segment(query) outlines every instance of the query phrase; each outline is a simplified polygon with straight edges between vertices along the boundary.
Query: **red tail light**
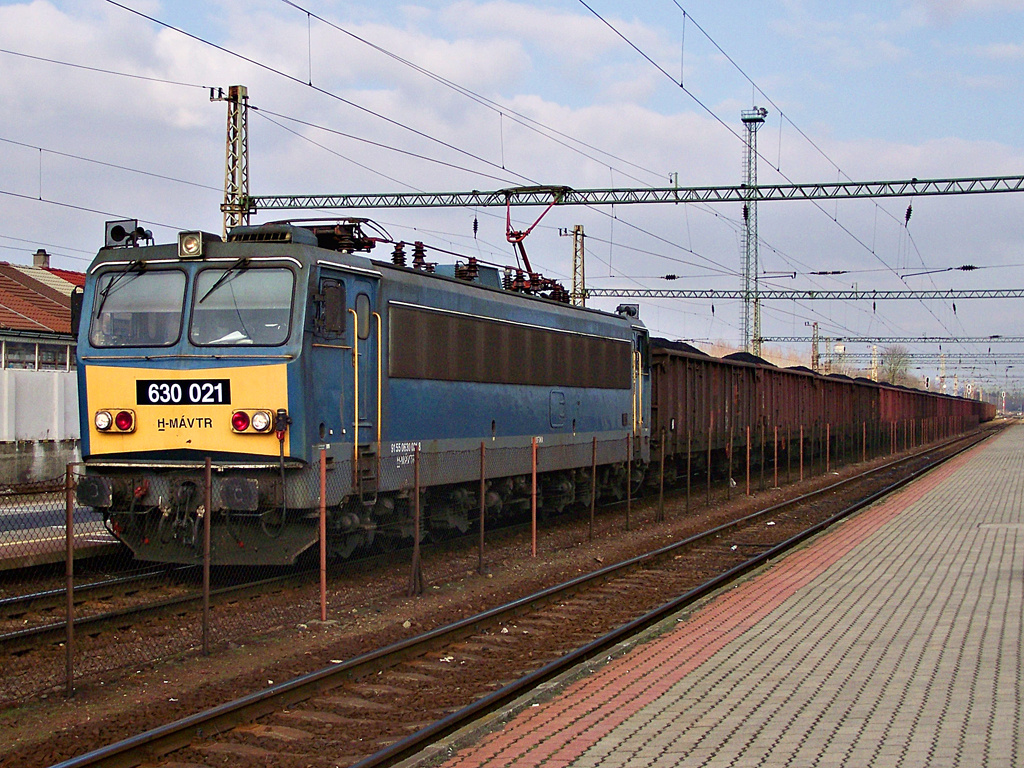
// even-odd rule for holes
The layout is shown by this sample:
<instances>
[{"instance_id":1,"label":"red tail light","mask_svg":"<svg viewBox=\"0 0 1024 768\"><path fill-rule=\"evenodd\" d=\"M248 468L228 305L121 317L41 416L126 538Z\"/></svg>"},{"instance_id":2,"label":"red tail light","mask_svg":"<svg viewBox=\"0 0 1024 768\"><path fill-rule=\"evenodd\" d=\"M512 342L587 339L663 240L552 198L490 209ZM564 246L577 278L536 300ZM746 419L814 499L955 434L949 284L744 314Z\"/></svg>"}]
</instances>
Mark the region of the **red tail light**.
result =
<instances>
[{"instance_id":1,"label":"red tail light","mask_svg":"<svg viewBox=\"0 0 1024 768\"><path fill-rule=\"evenodd\" d=\"M122 432L132 431L134 425L134 417L132 413L128 411L119 411L114 418L114 422L117 429Z\"/></svg>"},{"instance_id":2,"label":"red tail light","mask_svg":"<svg viewBox=\"0 0 1024 768\"><path fill-rule=\"evenodd\" d=\"M249 427L250 421L249 415L243 411L237 411L232 414L231 419L232 428L236 431L240 432L244 431Z\"/></svg>"},{"instance_id":3,"label":"red tail light","mask_svg":"<svg viewBox=\"0 0 1024 768\"><path fill-rule=\"evenodd\" d=\"M129 433L135 431L135 414L133 410L119 410L116 415L112 415L112 411L108 410L100 410L95 413L94 418L94 425L98 431L108 433Z\"/></svg>"}]
</instances>

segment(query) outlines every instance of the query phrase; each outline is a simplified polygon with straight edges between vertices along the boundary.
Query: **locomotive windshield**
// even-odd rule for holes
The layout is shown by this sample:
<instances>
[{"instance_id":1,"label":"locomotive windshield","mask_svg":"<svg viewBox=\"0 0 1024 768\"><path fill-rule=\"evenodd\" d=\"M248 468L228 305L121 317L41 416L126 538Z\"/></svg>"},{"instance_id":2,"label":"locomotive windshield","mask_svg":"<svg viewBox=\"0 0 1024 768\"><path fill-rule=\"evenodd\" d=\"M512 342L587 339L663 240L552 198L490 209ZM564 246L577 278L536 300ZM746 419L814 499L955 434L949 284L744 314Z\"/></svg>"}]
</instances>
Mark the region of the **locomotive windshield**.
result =
<instances>
[{"instance_id":1,"label":"locomotive windshield","mask_svg":"<svg viewBox=\"0 0 1024 768\"><path fill-rule=\"evenodd\" d=\"M260 345L270 346L283 344L289 337L294 278L293 272L284 268L252 267L247 260L243 259L226 268L210 268L199 272L196 278L189 337L193 344L203 346Z\"/></svg>"},{"instance_id":2,"label":"locomotive windshield","mask_svg":"<svg viewBox=\"0 0 1024 768\"><path fill-rule=\"evenodd\" d=\"M224 268L205 268L195 276L188 337L192 344L202 346L281 345L289 338L295 275L287 268L250 266L248 260L241 260ZM167 347L179 342L186 303L187 274L179 269L149 269L140 261L121 269L101 274L97 280L89 337L92 345L99 348Z\"/></svg>"},{"instance_id":3,"label":"locomotive windshield","mask_svg":"<svg viewBox=\"0 0 1024 768\"><path fill-rule=\"evenodd\" d=\"M119 271L106 272L99 277L90 327L90 343L96 347L137 347L170 346L176 343L180 334L186 279L185 272L178 270L146 271L140 262Z\"/></svg>"}]
</instances>

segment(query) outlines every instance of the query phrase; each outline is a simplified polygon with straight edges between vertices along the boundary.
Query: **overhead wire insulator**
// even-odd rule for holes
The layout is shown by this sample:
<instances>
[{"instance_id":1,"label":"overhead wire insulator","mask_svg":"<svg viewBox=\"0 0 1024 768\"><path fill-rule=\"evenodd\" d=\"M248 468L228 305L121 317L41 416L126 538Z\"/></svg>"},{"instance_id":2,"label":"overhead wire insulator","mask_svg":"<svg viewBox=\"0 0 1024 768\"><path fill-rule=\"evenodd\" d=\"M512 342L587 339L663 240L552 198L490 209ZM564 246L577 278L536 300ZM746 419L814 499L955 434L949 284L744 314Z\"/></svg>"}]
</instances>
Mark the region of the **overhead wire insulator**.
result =
<instances>
[{"instance_id":1,"label":"overhead wire insulator","mask_svg":"<svg viewBox=\"0 0 1024 768\"><path fill-rule=\"evenodd\" d=\"M414 243L412 267L415 269L425 270L427 266L425 255L425 249L423 241L415 241Z\"/></svg>"}]
</instances>

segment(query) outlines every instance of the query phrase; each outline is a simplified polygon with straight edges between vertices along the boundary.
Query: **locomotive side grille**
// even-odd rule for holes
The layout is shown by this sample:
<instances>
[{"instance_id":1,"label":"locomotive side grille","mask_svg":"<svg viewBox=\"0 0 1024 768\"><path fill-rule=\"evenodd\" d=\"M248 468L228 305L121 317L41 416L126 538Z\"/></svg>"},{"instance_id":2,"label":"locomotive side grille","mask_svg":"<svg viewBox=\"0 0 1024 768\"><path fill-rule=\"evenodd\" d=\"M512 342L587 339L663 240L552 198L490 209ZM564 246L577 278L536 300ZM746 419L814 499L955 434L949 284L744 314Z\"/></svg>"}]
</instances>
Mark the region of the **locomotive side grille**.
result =
<instances>
[{"instance_id":1,"label":"locomotive side grille","mask_svg":"<svg viewBox=\"0 0 1024 768\"><path fill-rule=\"evenodd\" d=\"M532 386L560 386L608 389L631 389L632 351L630 341L593 336L393 305L390 310L391 330L389 373L392 377Z\"/></svg>"},{"instance_id":2,"label":"locomotive side grille","mask_svg":"<svg viewBox=\"0 0 1024 768\"><path fill-rule=\"evenodd\" d=\"M288 243L292 242L292 235L290 231L268 230L254 231L232 232L228 234L228 242L251 243Z\"/></svg>"}]
</instances>

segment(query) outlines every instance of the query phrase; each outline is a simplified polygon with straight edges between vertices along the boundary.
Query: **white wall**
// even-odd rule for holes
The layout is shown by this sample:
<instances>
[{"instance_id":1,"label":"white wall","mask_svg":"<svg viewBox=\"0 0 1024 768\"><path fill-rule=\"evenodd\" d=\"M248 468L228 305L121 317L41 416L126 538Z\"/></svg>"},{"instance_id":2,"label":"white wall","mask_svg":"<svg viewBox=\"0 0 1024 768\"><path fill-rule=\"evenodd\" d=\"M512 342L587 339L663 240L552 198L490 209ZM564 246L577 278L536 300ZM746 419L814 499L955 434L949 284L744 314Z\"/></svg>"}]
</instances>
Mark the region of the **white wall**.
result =
<instances>
[{"instance_id":1,"label":"white wall","mask_svg":"<svg viewBox=\"0 0 1024 768\"><path fill-rule=\"evenodd\" d=\"M35 440L50 440L55 441L74 440L79 437L77 387L76 372L42 370L0 369L0 442Z\"/></svg>"}]
</instances>

